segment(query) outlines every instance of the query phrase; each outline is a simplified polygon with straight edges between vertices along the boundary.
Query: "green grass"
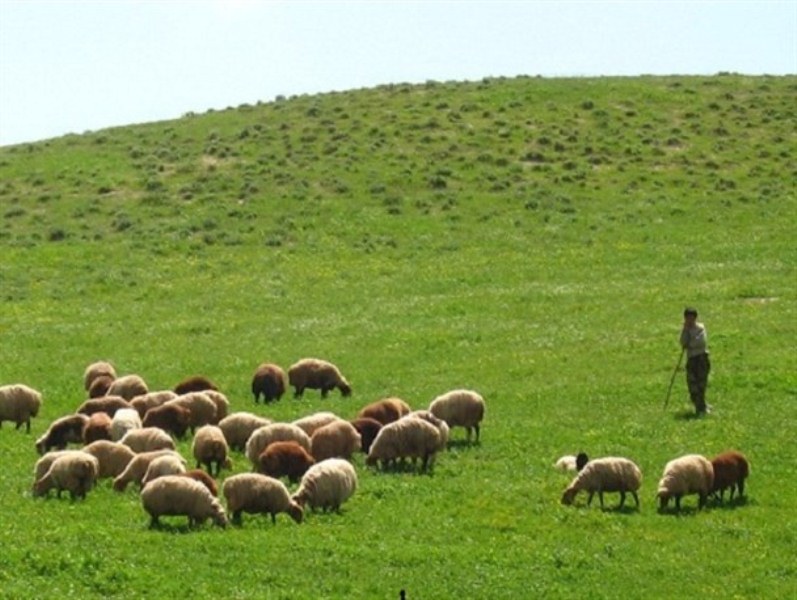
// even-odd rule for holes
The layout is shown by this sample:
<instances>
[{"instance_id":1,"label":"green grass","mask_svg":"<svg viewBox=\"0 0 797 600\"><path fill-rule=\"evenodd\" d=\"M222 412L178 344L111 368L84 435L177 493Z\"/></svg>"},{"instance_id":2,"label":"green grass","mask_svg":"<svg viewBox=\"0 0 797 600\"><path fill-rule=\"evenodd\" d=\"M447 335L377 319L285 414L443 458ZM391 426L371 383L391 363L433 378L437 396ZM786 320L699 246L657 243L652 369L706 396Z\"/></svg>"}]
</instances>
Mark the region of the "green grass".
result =
<instances>
[{"instance_id":1,"label":"green grass","mask_svg":"<svg viewBox=\"0 0 797 600\"><path fill-rule=\"evenodd\" d=\"M635 597L687 596L785 598L797 590L797 569L791 557L796 540L793 426L797 283L795 264L797 77L708 77L561 79L522 78L394 86L284 100L0 149L0 383L24 382L44 392L45 404L29 436L6 425L0 432L0 504L0 584L6 597L179 595L292 598L345 597L392 598L404 587L410 598ZM356 458L361 487L339 515L309 515L303 524L249 517L242 528L187 530L177 518L164 531L152 531L134 490L118 495L104 482L83 502L31 499L34 441L54 419L74 410L83 399L82 371L100 357L145 377L153 389L170 387L187 374L203 373L217 382L235 408L287 420L326 408L351 418L364 403L397 394L418 409L449 388L479 389L488 405L481 446L456 445L438 458L434 476L374 473ZM690 497L681 516L658 515L653 498L664 463L688 451L711 455L731 447L751 459L748 502L696 512ZM640 511L607 511L558 503L569 478L551 469L556 457L583 449L592 456L623 455L636 461L644 473ZM248 388L254 368L265 359L286 366L302 356L322 356L338 364L354 386L354 394L254 406ZM708 329L713 365L709 394L716 413L703 420L690 419L684 377L678 376L668 412L661 407L677 356L681 313L685 304L696 304ZM246 470L246 459L235 455L235 472Z\"/></svg>"}]
</instances>

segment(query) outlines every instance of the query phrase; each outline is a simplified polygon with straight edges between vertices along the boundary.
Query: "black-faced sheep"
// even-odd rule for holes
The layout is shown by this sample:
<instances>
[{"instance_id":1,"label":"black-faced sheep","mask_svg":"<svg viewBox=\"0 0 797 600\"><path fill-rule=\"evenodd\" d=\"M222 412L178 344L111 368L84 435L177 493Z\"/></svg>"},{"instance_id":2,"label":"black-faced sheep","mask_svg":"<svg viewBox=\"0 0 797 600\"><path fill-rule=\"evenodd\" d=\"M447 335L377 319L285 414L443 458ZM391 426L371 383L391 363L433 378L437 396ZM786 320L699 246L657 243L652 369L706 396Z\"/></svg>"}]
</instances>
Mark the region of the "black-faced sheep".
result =
<instances>
[{"instance_id":1,"label":"black-faced sheep","mask_svg":"<svg viewBox=\"0 0 797 600\"><path fill-rule=\"evenodd\" d=\"M259 457L257 472L276 478L287 477L291 483L296 483L315 462L313 456L304 448L295 441L277 441L269 444Z\"/></svg>"},{"instance_id":2,"label":"black-faced sheep","mask_svg":"<svg viewBox=\"0 0 797 600\"><path fill-rule=\"evenodd\" d=\"M730 499L733 500L735 490L738 488L739 498L743 497L745 483L745 479L749 476L749 463L744 455L736 451L726 451L714 457L711 461L714 474L714 478L711 492L722 501L725 489L730 489Z\"/></svg>"},{"instance_id":3,"label":"black-faced sheep","mask_svg":"<svg viewBox=\"0 0 797 600\"><path fill-rule=\"evenodd\" d=\"M166 475L151 482L143 488L140 495L143 507L151 518L150 526L155 527L159 525L159 517L164 516L188 516L189 526L201 524L207 519L211 519L215 525L222 527L227 526L227 519L224 509L218 499L200 482L188 477L177 475Z\"/></svg>"},{"instance_id":4,"label":"black-faced sheep","mask_svg":"<svg viewBox=\"0 0 797 600\"><path fill-rule=\"evenodd\" d=\"M40 393L27 385L21 384L11 384L0 387L0 428L3 421L11 421L15 423L17 431L24 423L26 426L26 433L30 433L30 419L37 416L42 404L42 397Z\"/></svg>"},{"instance_id":5,"label":"black-faced sheep","mask_svg":"<svg viewBox=\"0 0 797 600\"><path fill-rule=\"evenodd\" d=\"M322 411L294 420L292 423L302 429L308 436L312 436L316 430L332 422L342 420L342 419L333 413L328 411Z\"/></svg>"},{"instance_id":6,"label":"black-faced sheep","mask_svg":"<svg viewBox=\"0 0 797 600\"><path fill-rule=\"evenodd\" d=\"M229 448L223 433L221 429L214 425L205 425L197 430L192 445L192 453L197 462L196 467L199 468L204 465L209 473L213 476L213 466L216 465L216 475L220 474L222 467L229 468L232 466L228 457Z\"/></svg>"},{"instance_id":7,"label":"black-faced sheep","mask_svg":"<svg viewBox=\"0 0 797 600\"><path fill-rule=\"evenodd\" d=\"M146 427L129 431L119 442L127 446L136 453L148 452L159 450L175 450L175 445L174 441L168 433L157 427Z\"/></svg>"},{"instance_id":8,"label":"black-faced sheep","mask_svg":"<svg viewBox=\"0 0 797 600\"><path fill-rule=\"evenodd\" d=\"M350 460L353 453L361 448L361 436L353 425L347 421L338 419L316 430L311 437L311 453L316 462L335 457Z\"/></svg>"},{"instance_id":9,"label":"black-faced sheep","mask_svg":"<svg viewBox=\"0 0 797 600\"><path fill-rule=\"evenodd\" d=\"M43 496L51 489L56 489L59 498L62 490L67 490L73 500L77 498L85 498L86 494L94 486L99 470L99 465L96 458L84 452L79 451L61 456L54 460L46 474L40 479L34 483L33 496Z\"/></svg>"},{"instance_id":10,"label":"black-faced sheep","mask_svg":"<svg viewBox=\"0 0 797 600\"><path fill-rule=\"evenodd\" d=\"M141 486L143 487L158 478L168 475L175 475L184 474L186 471L185 460L180 456L175 454L173 455L164 455L153 459L149 464L141 481Z\"/></svg>"},{"instance_id":11,"label":"black-faced sheep","mask_svg":"<svg viewBox=\"0 0 797 600\"><path fill-rule=\"evenodd\" d=\"M586 465L573 480L563 494L561 502L566 505L572 504L577 494L581 491L585 491L589 493L587 505L590 505L595 493L598 493L602 509L604 507L603 492L620 492L620 498L619 508L623 507L626 493L631 493L638 509L639 501L637 491L641 485L642 475L640 470L634 462L625 458L617 457L606 457L589 461Z\"/></svg>"},{"instance_id":12,"label":"black-faced sheep","mask_svg":"<svg viewBox=\"0 0 797 600\"><path fill-rule=\"evenodd\" d=\"M111 422L111 439L114 441L120 441L128 432L142 428L141 418L136 410L132 408L125 408L115 412Z\"/></svg>"},{"instance_id":13,"label":"black-faced sheep","mask_svg":"<svg viewBox=\"0 0 797 600\"><path fill-rule=\"evenodd\" d=\"M62 417L53 422L45 433L40 438L36 440L35 447L39 454L42 455L54 448L59 449L65 449L69 443L82 444L82 433L89 417L79 414Z\"/></svg>"},{"instance_id":14,"label":"black-faced sheep","mask_svg":"<svg viewBox=\"0 0 797 600\"><path fill-rule=\"evenodd\" d=\"M85 424L82 431L82 441L86 445L98 440L112 440L112 435L111 428L112 420L107 413L99 412L91 415Z\"/></svg>"},{"instance_id":15,"label":"black-faced sheep","mask_svg":"<svg viewBox=\"0 0 797 600\"><path fill-rule=\"evenodd\" d=\"M165 431L174 435L177 439L182 439L189 427L191 414L189 409L179 404L166 403L166 404L154 407L148 410L144 416L142 424L144 428L151 427L157 427Z\"/></svg>"},{"instance_id":16,"label":"black-faced sheep","mask_svg":"<svg viewBox=\"0 0 797 600\"><path fill-rule=\"evenodd\" d=\"M93 382L99 377L104 376L112 379L116 379L116 373L115 369L111 363L106 361L100 361L89 364L84 371L84 390L89 391Z\"/></svg>"},{"instance_id":17,"label":"black-faced sheep","mask_svg":"<svg viewBox=\"0 0 797 600\"><path fill-rule=\"evenodd\" d=\"M263 396L264 402L269 403L275 400L279 400L285 392L287 385L287 378L286 374L282 368L275 364L267 363L259 365L253 377L251 387L255 402L258 403L261 395Z\"/></svg>"},{"instance_id":18,"label":"black-faced sheep","mask_svg":"<svg viewBox=\"0 0 797 600\"><path fill-rule=\"evenodd\" d=\"M218 423L219 428L221 429L230 448L240 451L244 450L246 445L247 441L253 432L263 426L271 424L272 420L247 412L237 412L229 415Z\"/></svg>"},{"instance_id":19,"label":"black-faced sheep","mask_svg":"<svg viewBox=\"0 0 797 600\"><path fill-rule=\"evenodd\" d=\"M312 358L305 358L292 365L288 370L289 384L295 388L295 397L300 399L305 389L320 389L322 398L326 398L329 391L337 388L345 398L353 392L351 386L334 364L323 360Z\"/></svg>"},{"instance_id":20,"label":"black-faced sheep","mask_svg":"<svg viewBox=\"0 0 797 600\"><path fill-rule=\"evenodd\" d=\"M109 375L100 375L93 380L88 391L89 398L97 398L106 396L114 380L114 378Z\"/></svg>"},{"instance_id":21,"label":"black-faced sheep","mask_svg":"<svg viewBox=\"0 0 797 600\"><path fill-rule=\"evenodd\" d=\"M670 498L675 498L675 504L676 510L680 510L680 500L683 495L698 494L699 498L698 508L705 506L709 494L713 488L714 473L712 464L704 456L694 454L683 456L668 462L665 466L662 478L659 482L657 495L660 501L660 507L662 511L666 509Z\"/></svg>"},{"instance_id":22,"label":"black-faced sheep","mask_svg":"<svg viewBox=\"0 0 797 600\"><path fill-rule=\"evenodd\" d=\"M393 422L410 413L411 409L407 402L398 397L390 397L368 404L359 411L358 418L371 418L377 421L383 425Z\"/></svg>"},{"instance_id":23,"label":"black-faced sheep","mask_svg":"<svg viewBox=\"0 0 797 600\"><path fill-rule=\"evenodd\" d=\"M219 389L209 378L201 375L197 375L195 376L187 377L176 385L173 390L178 395L183 395L192 392L199 392L209 390L215 391Z\"/></svg>"},{"instance_id":24,"label":"black-faced sheep","mask_svg":"<svg viewBox=\"0 0 797 600\"><path fill-rule=\"evenodd\" d=\"M119 492L123 492L129 483L134 482L140 485L143 478L150 463L155 459L161 456L167 455L180 456L174 450L158 450L156 451L144 452L136 454L121 474L114 479L113 485L113 489Z\"/></svg>"},{"instance_id":25,"label":"black-faced sheep","mask_svg":"<svg viewBox=\"0 0 797 600\"><path fill-rule=\"evenodd\" d=\"M367 455L373 442L382 426L382 423L370 417L361 417L351 420L350 422L361 436L361 450Z\"/></svg>"},{"instance_id":26,"label":"black-faced sheep","mask_svg":"<svg viewBox=\"0 0 797 600\"><path fill-rule=\"evenodd\" d=\"M218 497L218 487L216 482L212 476L211 476L205 471L201 469L189 469L180 475L191 478L203 484L210 492L214 497Z\"/></svg>"},{"instance_id":27,"label":"black-faced sheep","mask_svg":"<svg viewBox=\"0 0 797 600\"><path fill-rule=\"evenodd\" d=\"M254 431L247 441L245 449L245 454L255 469L257 468L259 457L269 444L279 441L294 441L298 443L306 450L310 452L311 446L310 439L304 431L295 425L288 423L272 423Z\"/></svg>"},{"instance_id":28,"label":"black-faced sheep","mask_svg":"<svg viewBox=\"0 0 797 600\"><path fill-rule=\"evenodd\" d=\"M99 468L97 476L98 479L118 477L127 467L130 462L135 457L135 453L128 447L118 442L114 442L106 440L97 440L83 447L81 450L93 456L98 460Z\"/></svg>"},{"instance_id":29,"label":"black-faced sheep","mask_svg":"<svg viewBox=\"0 0 797 600\"><path fill-rule=\"evenodd\" d=\"M165 405L177 404L186 408L190 411L189 427L192 433L199 427L204 425L217 423L217 409L216 404L208 395L203 392L190 392L167 402Z\"/></svg>"},{"instance_id":30,"label":"black-faced sheep","mask_svg":"<svg viewBox=\"0 0 797 600\"><path fill-rule=\"evenodd\" d=\"M125 375L114 380L107 392L109 396L120 396L126 400L130 401L134 397L148 393L149 389L144 379L137 375Z\"/></svg>"},{"instance_id":31,"label":"black-faced sheep","mask_svg":"<svg viewBox=\"0 0 797 600\"><path fill-rule=\"evenodd\" d=\"M440 432L437 427L422 419L404 417L381 428L372 445L366 461L367 466L376 466L380 461L384 470L391 465L395 465L397 460L409 458L414 460L418 458L422 460L421 470L425 471L433 466L436 454L444 447Z\"/></svg>"},{"instance_id":32,"label":"black-faced sheep","mask_svg":"<svg viewBox=\"0 0 797 600\"><path fill-rule=\"evenodd\" d=\"M170 390L161 390L146 393L148 394L137 396L130 401L131 407L136 409L143 420L148 410L162 405L169 401L179 397L175 393Z\"/></svg>"},{"instance_id":33,"label":"black-faced sheep","mask_svg":"<svg viewBox=\"0 0 797 600\"><path fill-rule=\"evenodd\" d=\"M485 410L485 402L481 395L474 391L468 390L452 390L434 399L429 406L429 411L446 422L450 428L459 426L466 428L467 442L471 442L471 430L475 431L476 442L479 443L480 429L480 424L483 419Z\"/></svg>"},{"instance_id":34,"label":"black-faced sheep","mask_svg":"<svg viewBox=\"0 0 797 600\"><path fill-rule=\"evenodd\" d=\"M130 403L120 396L109 396L111 395L87 400L80 405L76 411L76 413L90 416L98 412L103 412L113 417L117 411L122 409L131 408Z\"/></svg>"},{"instance_id":35,"label":"black-faced sheep","mask_svg":"<svg viewBox=\"0 0 797 600\"><path fill-rule=\"evenodd\" d=\"M554 465L557 470L565 472L580 472L589 461L588 454L581 452L577 455L565 455L559 458Z\"/></svg>"},{"instance_id":36,"label":"black-faced sheep","mask_svg":"<svg viewBox=\"0 0 797 600\"><path fill-rule=\"evenodd\" d=\"M299 487L292 497L300 506L310 505L311 509L321 508L325 511L329 509L339 511L341 505L355 493L358 481L354 467L345 459L331 458L314 464L303 476Z\"/></svg>"},{"instance_id":37,"label":"black-faced sheep","mask_svg":"<svg viewBox=\"0 0 797 600\"><path fill-rule=\"evenodd\" d=\"M276 523L276 515L280 513L287 513L296 523L301 523L303 516L303 510L299 503L292 499L285 485L277 479L257 473L245 473L231 476L224 481L222 488L222 492L226 500L228 509L232 515L232 521L236 524L241 524L242 513L255 514L271 514L272 523Z\"/></svg>"}]
</instances>

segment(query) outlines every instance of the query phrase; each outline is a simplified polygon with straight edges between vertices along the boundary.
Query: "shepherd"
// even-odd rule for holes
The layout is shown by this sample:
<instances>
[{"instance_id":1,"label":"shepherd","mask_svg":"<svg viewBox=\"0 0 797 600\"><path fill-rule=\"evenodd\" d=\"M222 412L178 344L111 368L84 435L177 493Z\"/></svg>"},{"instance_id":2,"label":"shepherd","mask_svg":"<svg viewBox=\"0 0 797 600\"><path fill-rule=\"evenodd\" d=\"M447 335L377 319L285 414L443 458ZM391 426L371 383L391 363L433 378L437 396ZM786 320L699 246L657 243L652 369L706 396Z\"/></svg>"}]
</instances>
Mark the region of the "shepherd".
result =
<instances>
[{"instance_id":1,"label":"shepherd","mask_svg":"<svg viewBox=\"0 0 797 600\"><path fill-rule=\"evenodd\" d=\"M705 396L711 366L707 346L707 332L704 324L697 321L698 313L695 308L688 307L684 311L684 322L680 337L680 345L687 356L686 371L686 380L691 400L699 417L711 412L711 406L706 403Z\"/></svg>"}]
</instances>

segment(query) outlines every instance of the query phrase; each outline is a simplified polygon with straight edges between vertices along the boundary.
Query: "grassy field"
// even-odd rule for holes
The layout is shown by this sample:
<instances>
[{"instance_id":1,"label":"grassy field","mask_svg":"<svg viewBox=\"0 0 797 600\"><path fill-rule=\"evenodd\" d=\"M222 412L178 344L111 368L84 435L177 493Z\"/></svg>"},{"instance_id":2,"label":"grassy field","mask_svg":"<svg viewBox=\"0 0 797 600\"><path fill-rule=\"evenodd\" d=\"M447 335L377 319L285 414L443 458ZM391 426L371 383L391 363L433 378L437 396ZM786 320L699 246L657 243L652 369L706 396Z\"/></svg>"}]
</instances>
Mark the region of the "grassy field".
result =
<instances>
[{"instance_id":1,"label":"grassy field","mask_svg":"<svg viewBox=\"0 0 797 600\"><path fill-rule=\"evenodd\" d=\"M24 382L42 391L45 404L29 435L5 425L0 432L0 505L0 588L4 597L165 597L394 598L405 588L408 598L659 597L787 598L797 594L797 541L794 418L797 395L797 249L793 237L797 208L797 77L708 77L549 79L523 77L467 83L402 84L342 93L289 98L164 121L0 149L0 383ZM201 373L215 380L237 409L288 421L321 409L349 418L370 401L396 394L418 409L449 388L480 390L488 404L480 445L456 443L438 459L433 475L373 472L356 456L360 488L339 514L309 514L303 524L250 516L241 528L188 530L180 518L152 531L134 489L119 495L104 481L83 502L30 498L35 440L55 418L73 411L84 398L81 372L95 359L111 359L122 373L139 373L156 389L171 387L184 376ZM752 462L747 501L697 510L692 496L679 516L657 513L654 495L665 462L684 453L714 454L731 447L743 451ZM557 457L584 449L592 456L627 455L644 471L640 510L603 511L580 496L573 508L558 502L570 478L551 467ZM352 398L306 396L255 407L249 392L250 376L261 361L290 364L304 355L335 361L354 386ZM706 419L693 419L682 374L678 376L668 410L661 409L678 353L681 312L686 304L696 305L708 329L713 365L708 399L716 411ZM246 457L235 455L234 472L247 471Z\"/></svg>"}]
</instances>

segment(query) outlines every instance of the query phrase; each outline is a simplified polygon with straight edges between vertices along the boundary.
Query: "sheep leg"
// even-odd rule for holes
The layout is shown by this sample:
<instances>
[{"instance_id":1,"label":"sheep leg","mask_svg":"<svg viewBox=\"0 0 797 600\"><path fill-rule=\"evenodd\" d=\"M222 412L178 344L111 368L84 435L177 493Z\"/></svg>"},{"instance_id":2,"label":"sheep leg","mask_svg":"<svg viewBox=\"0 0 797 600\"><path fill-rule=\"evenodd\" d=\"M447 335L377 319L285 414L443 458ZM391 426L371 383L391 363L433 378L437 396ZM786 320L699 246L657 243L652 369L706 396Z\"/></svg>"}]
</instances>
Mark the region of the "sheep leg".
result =
<instances>
[{"instance_id":1,"label":"sheep leg","mask_svg":"<svg viewBox=\"0 0 797 600\"><path fill-rule=\"evenodd\" d=\"M304 390L304 388L296 387L295 389L294 398L297 399L301 398Z\"/></svg>"},{"instance_id":2,"label":"sheep leg","mask_svg":"<svg viewBox=\"0 0 797 600\"><path fill-rule=\"evenodd\" d=\"M272 512L271 515L272 524L276 524L276 513Z\"/></svg>"},{"instance_id":3,"label":"sheep leg","mask_svg":"<svg viewBox=\"0 0 797 600\"><path fill-rule=\"evenodd\" d=\"M631 493L635 501L636 506L638 509L640 505L639 501L639 498L637 492L633 491L629 492Z\"/></svg>"},{"instance_id":4,"label":"sheep leg","mask_svg":"<svg viewBox=\"0 0 797 600\"><path fill-rule=\"evenodd\" d=\"M331 388L323 387L321 389L321 397L323 398L327 398L327 396Z\"/></svg>"},{"instance_id":5,"label":"sheep leg","mask_svg":"<svg viewBox=\"0 0 797 600\"><path fill-rule=\"evenodd\" d=\"M233 524L237 525L241 525L242 521L242 508L241 510L233 511L232 520Z\"/></svg>"},{"instance_id":6,"label":"sheep leg","mask_svg":"<svg viewBox=\"0 0 797 600\"><path fill-rule=\"evenodd\" d=\"M594 491L590 491L589 493L587 506L590 506L595 492Z\"/></svg>"},{"instance_id":7,"label":"sheep leg","mask_svg":"<svg viewBox=\"0 0 797 600\"><path fill-rule=\"evenodd\" d=\"M603 491L602 489L598 491L598 493L601 507L602 511L605 507L604 506L604 500Z\"/></svg>"},{"instance_id":8,"label":"sheep leg","mask_svg":"<svg viewBox=\"0 0 797 600\"><path fill-rule=\"evenodd\" d=\"M469 443L471 443L471 439L472 429L471 427L465 427L466 431L466 441Z\"/></svg>"},{"instance_id":9,"label":"sheep leg","mask_svg":"<svg viewBox=\"0 0 797 600\"><path fill-rule=\"evenodd\" d=\"M699 509L703 508L706 504L707 500L707 494L702 492L700 493L699 494L699 500L698 507Z\"/></svg>"},{"instance_id":10,"label":"sheep leg","mask_svg":"<svg viewBox=\"0 0 797 600\"><path fill-rule=\"evenodd\" d=\"M743 495L744 489L744 479L740 479L737 483L738 489L738 496L740 499Z\"/></svg>"},{"instance_id":11,"label":"sheep leg","mask_svg":"<svg viewBox=\"0 0 797 600\"><path fill-rule=\"evenodd\" d=\"M676 495L675 498L675 507L677 511L680 511L681 506L680 505L681 496L680 495Z\"/></svg>"},{"instance_id":12,"label":"sheep leg","mask_svg":"<svg viewBox=\"0 0 797 600\"><path fill-rule=\"evenodd\" d=\"M476 436L476 440L474 440L478 443L480 440L480 428L479 424L476 424L474 427Z\"/></svg>"},{"instance_id":13,"label":"sheep leg","mask_svg":"<svg viewBox=\"0 0 797 600\"><path fill-rule=\"evenodd\" d=\"M625 500L626 494L626 492L625 491L621 491L620 494L620 503L618 508L623 508Z\"/></svg>"},{"instance_id":14,"label":"sheep leg","mask_svg":"<svg viewBox=\"0 0 797 600\"><path fill-rule=\"evenodd\" d=\"M151 518L150 524L150 528L153 528L160 527L159 517L157 515L153 515Z\"/></svg>"}]
</instances>

